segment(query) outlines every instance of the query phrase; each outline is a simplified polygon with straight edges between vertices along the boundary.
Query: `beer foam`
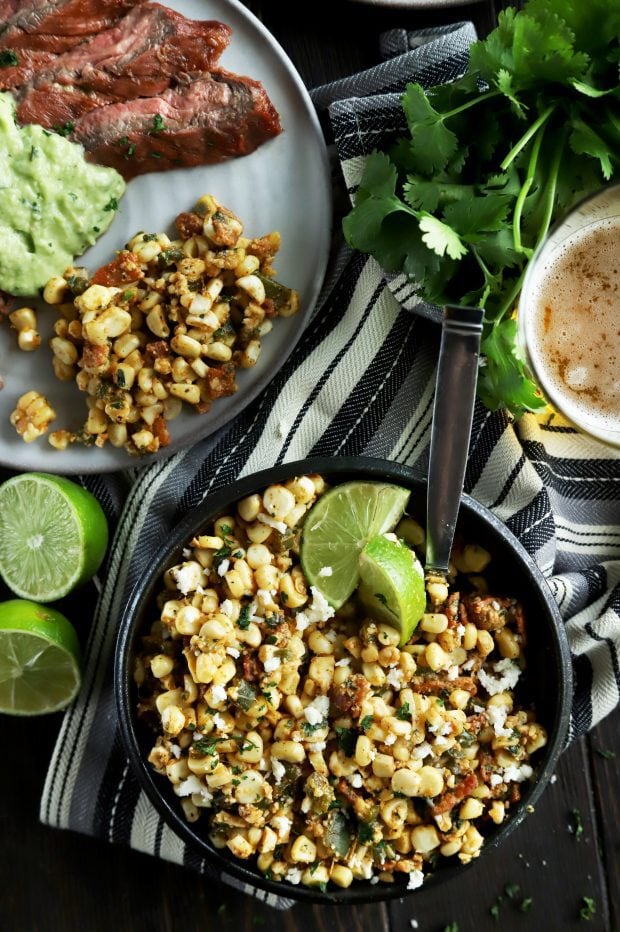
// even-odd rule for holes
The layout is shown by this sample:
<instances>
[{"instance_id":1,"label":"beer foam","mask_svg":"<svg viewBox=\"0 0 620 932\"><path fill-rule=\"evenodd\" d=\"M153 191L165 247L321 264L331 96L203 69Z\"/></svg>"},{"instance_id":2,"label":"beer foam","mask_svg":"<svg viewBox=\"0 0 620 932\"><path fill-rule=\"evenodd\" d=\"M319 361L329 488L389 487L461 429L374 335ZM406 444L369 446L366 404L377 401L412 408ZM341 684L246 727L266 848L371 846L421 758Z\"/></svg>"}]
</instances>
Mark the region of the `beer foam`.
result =
<instances>
[{"instance_id":1,"label":"beer foam","mask_svg":"<svg viewBox=\"0 0 620 932\"><path fill-rule=\"evenodd\" d=\"M547 396L569 419L593 432L620 431L620 217L596 221L569 236L546 255L542 255L531 289L528 312L531 320L528 349L533 366Z\"/></svg>"}]
</instances>

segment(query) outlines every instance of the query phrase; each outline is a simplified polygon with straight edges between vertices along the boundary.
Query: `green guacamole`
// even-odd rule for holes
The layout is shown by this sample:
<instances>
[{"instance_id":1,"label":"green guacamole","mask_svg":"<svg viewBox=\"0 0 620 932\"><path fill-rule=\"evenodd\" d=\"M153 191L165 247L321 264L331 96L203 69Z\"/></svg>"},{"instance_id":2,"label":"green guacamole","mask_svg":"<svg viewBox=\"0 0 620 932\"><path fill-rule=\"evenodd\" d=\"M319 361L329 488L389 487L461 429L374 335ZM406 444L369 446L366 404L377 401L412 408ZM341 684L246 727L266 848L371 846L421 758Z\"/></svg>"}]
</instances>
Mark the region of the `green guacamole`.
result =
<instances>
[{"instance_id":1,"label":"green guacamole","mask_svg":"<svg viewBox=\"0 0 620 932\"><path fill-rule=\"evenodd\" d=\"M118 201L125 189L124 179L113 169L85 162L83 147L37 125L19 126L15 123L13 98L7 93L0 93L0 290L15 295L34 295L54 275L58 275L102 235L114 219Z\"/></svg>"}]
</instances>

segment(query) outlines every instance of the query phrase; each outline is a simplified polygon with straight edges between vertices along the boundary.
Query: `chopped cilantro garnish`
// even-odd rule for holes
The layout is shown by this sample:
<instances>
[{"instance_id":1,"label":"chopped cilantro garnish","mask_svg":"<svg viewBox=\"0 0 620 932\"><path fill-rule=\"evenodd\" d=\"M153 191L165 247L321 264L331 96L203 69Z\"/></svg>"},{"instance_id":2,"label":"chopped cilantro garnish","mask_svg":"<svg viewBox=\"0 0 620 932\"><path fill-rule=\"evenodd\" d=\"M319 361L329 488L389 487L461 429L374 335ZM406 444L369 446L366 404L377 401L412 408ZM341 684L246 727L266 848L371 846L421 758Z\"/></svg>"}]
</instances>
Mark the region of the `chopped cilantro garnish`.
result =
<instances>
[{"instance_id":1,"label":"chopped cilantro garnish","mask_svg":"<svg viewBox=\"0 0 620 932\"><path fill-rule=\"evenodd\" d=\"M601 757L607 760L614 759L616 755L614 751L600 748L595 746L594 749L595 753Z\"/></svg>"},{"instance_id":2,"label":"chopped cilantro garnish","mask_svg":"<svg viewBox=\"0 0 620 932\"><path fill-rule=\"evenodd\" d=\"M166 125L161 115L160 114L156 114L153 119L153 127L151 133L163 131L166 129Z\"/></svg>"},{"instance_id":3,"label":"chopped cilantro garnish","mask_svg":"<svg viewBox=\"0 0 620 932\"><path fill-rule=\"evenodd\" d=\"M399 720L408 721L411 719L411 712L410 708L409 703L405 702L398 710L395 717Z\"/></svg>"},{"instance_id":4,"label":"chopped cilantro garnish","mask_svg":"<svg viewBox=\"0 0 620 932\"><path fill-rule=\"evenodd\" d=\"M351 757L354 753L357 740L357 734L355 728L336 727L335 730L339 747L347 757Z\"/></svg>"},{"instance_id":5,"label":"chopped cilantro garnish","mask_svg":"<svg viewBox=\"0 0 620 932\"><path fill-rule=\"evenodd\" d=\"M372 725L373 721L373 715L366 715L360 720L359 725L360 729L364 732Z\"/></svg>"},{"instance_id":6,"label":"chopped cilantro garnish","mask_svg":"<svg viewBox=\"0 0 620 932\"><path fill-rule=\"evenodd\" d=\"M533 901L532 897L524 897L519 906L520 911L526 913L530 911L533 905Z\"/></svg>"},{"instance_id":7,"label":"chopped cilantro garnish","mask_svg":"<svg viewBox=\"0 0 620 932\"><path fill-rule=\"evenodd\" d=\"M575 836L576 841L581 840L584 832L584 828L582 819L581 814L579 809L574 809L570 811L573 818L573 824L570 829Z\"/></svg>"},{"instance_id":8,"label":"chopped cilantro garnish","mask_svg":"<svg viewBox=\"0 0 620 932\"><path fill-rule=\"evenodd\" d=\"M20 63L17 55L15 51L9 49L0 51L0 67L16 66Z\"/></svg>"},{"instance_id":9,"label":"chopped cilantro garnish","mask_svg":"<svg viewBox=\"0 0 620 932\"><path fill-rule=\"evenodd\" d=\"M243 630L247 630L251 622L251 617L250 608L248 604L241 606L239 617L237 621L237 625Z\"/></svg>"},{"instance_id":10,"label":"chopped cilantro garnish","mask_svg":"<svg viewBox=\"0 0 620 932\"><path fill-rule=\"evenodd\" d=\"M581 900L583 904L579 912L580 919L587 921L593 918L596 913L596 903L594 898L583 896Z\"/></svg>"},{"instance_id":11,"label":"chopped cilantro garnish","mask_svg":"<svg viewBox=\"0 0 620 932\"><path fill-rule=\"evenodd\" d=\"M68 136L72 133L74 129L74 123L67 121L62 124L54 124L52 128L60 135L64 136Z\"/></svg>"},{"instance_id":12,"label":"chopped cilantro garnish","mask_svg":"<svg viewBox=\"0 0 620 932\"><path fill-rule=\"evenodd\" d=\"M114 211L118 210L119 205L118 200L113 196L104 207L103 210L106 211Z\"/></svg>"},{"instance_id":13,"label":"chopped cilantro garnish","mask_svg":"<svg viewBox=\"0 0 620 932\"><path fill-rule=\"evenodd\" d=\"M371 842L374 837L374 827L371 823L361 822L358 825L358 839L362 845Z\"/></svg>"}]
</instances>

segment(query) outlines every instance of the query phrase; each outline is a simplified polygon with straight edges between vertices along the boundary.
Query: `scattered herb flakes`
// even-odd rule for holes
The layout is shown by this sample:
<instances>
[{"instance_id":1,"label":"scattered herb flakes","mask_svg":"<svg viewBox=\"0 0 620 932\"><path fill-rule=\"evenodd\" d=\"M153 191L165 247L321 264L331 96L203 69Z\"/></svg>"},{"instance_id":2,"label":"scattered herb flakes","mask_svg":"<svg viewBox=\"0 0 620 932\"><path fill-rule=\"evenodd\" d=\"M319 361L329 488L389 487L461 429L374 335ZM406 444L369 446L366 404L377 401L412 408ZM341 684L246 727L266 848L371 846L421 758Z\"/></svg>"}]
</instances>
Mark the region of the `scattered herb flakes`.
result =
<instances>
[{"instance_id":1,"label":"scattered herb flakes","mask_svg":"<svg viewBox=\"0 0 620 932\"><path fill-rule=\"evenodd\" d=\"M452 922L447 925L444 928L443 932L459 932L459 926L457 922Z\"/></svg>"},{"instance_id":2,"label":"scattered herb flakes","mask_svg":"<svg viewBox=\"0 0 620 932\"><path fill-rule=\"evenodd\" d=\"M118 200L113 196L104 207L103 210L106 211L117 211L119 207Z\"/></svg>"},{"instance_id":3,"label":"scattered herb flakes","mask_svg":"<svg viewBox=\"0 0 620 932\"><path fill-rule=\"evenodd\" d=\"M570 831L574 834L576 841L580 841L584 833L584 828L581 814L579 809L571 809L571 815L573 819L573 823L570 827Z\"/></svg>"},{"instance_id":4,"label":"scattered herb flakes","mask_svg":"<svg viewBox=\"0 0 620 932\"><path fill-rule=\"evenodd\" d=\"M596 913L596 904L595 899L584 895L581 899L582 905L579 911L579 916L581 920L588 921L593 918Z\"/></svg>"},{"instance_id":5,"label":"scattered herb flakes","mask_svg":"<svg viewBox=\"0 0 620 932\"><path fill-rule=\"evenodd\" d=\"M67 121L61 124L54 124L52 128L53 128L55 132L62 136L67 137L72 133L74 129L74 123Z\"/></svg>"},{"instance_id":6,"label":"scattered herb flakes","mask_svg":"<svg viewBox=\"0 0 620 932\"><path fill-rule=\"evenodd\" d=\"M359 726L362 732L365 732L372 725L373 721L373 715L366 715L359 721Z\"/></svg>"},{"instance_id":7,"label":"scattered herb flakes","mask_svg":"<svg viewBox=\"0 0 620 932\"><path fill-rule=\"evenodd\" d=\"M521 888L519 884L515 883L507 883L504 888L504 891L509 900L514 901L518 898L521 893Z\"/></svg>"},{"instance_id":8,"label":"scattered herb flakes","mask_svg":"<svg viewBox=\"0 0 620 932\"><path fill-rule=\"evenodd\" d=\"M410 707L408 702L406 702L397 710L396 717L399 720L406 721L410 721L411 717L411 712Z\"/></svg>"},{"instance_id":9,"label":"scattered herb flakes","mask_svg":"<svg viewBox=\"0 0 620 932\"><path fill-rule=\"evenodd\" d=\"M264 925L266 921L264 916L258 915L254 915L252 919L253 924L256 925L260 926Z\"/></svg>"},{"instance_id":10,"label":"scattered herb flakes","mask_svg":"<svg viewBox=\"0 0 620 932\"><path fill-rule=\"evenodd\" d=\"M494 904L489 908L489 912L492 917L495 921L499 920L501 909L504 904L504 897L501 895L497 897L497 898Z\"/></svg>"},{"instance_id":11,"label":"scattered herb flakes","mask_svg":"<svg viewBox=\"0 0 620 932\"><path fill-rule=\"evenodd\" d=\"M246 604L241 607L239 616L237 622L238 627L243 630L247 630L251 622L251 614L249 605Z\"/></svg>"},{"instance_id":12,"label":"scattered herb flakes","mask_svg":"<svg viewBox=\"0 0 620 932\"><path fill-rule=\"evenodd\" d=\"M0 67L16 66L20 63L17 55L15 51L10 49L0 51Z\"/></svg>"},{"instance_id":13,"label":"scattered herb flakes","mask_svg":"<svg viewBox=\"0 0 620 932\"><path fill-rule=\"evenodd\" d=\"M553 222L581 198L617 175L620 164L619 134L615 98L618 92L617 57L620 11L610 0L593 0L592 16L583 17L579 4L558 0L530 0L520 12L510 7L499 14L499 25L485 40L472 44L468 70L459 80L426 91L418 84L408 84L401 101L409 132L387 152L374 152L367 158L353 209L342 223L347 241L355 248L373 255L387 272L401 272L419 284L419 296L434 304L456 303L482 306L486 312L482 351L487 360L478 379L478 394L489 408L505 407L517 416L528 410L541 410L545 405L533 382L529 380L516 344L516 322L513 312L529 259ZM473 119L478 131L471 133Z\"/></svg>"},{"instance_id":14,"label":"scattered herb flakes","mask_svg":"<svg viewBox=\"0 0 620 932\"><path fill-rule=\"evenodd\" d=\"M520 912L527 913L532 909L533 901L532 897L524 897L521 902L519 906Z\"/></svg>"},{"instance_id":15,"label":"scattered herb flakes","mask_svg":"<svg viewBox=\"0 0 620 932\"><path fill-rule=\"evenodd\" d=\"M607 760L615 759L616 755L614 751L594 746L594 750L596 754Z\"/></svg>"},{"instance_id":16,"label":"scattered herb flakes","mask_svg":"<svg viewBox=\"0 0 620 932\"><path fill-rule=\"evenodd\" d=\"M227 907L225 903L223 903L218 906L218 908L216 912L218 916L219 916L223 915L226 911Z\"/></svg>"},{"instance_id":17,"label":"scattered herb flakes","mask_svg":"<svg viewBox=\"0 0 620 932\"><path fill-rule=\"evenodd\" d=\"M337 741L340 748L347 757L351 757L354 753L358 735L355 729L344 727L336 727L335 732L337 737Z\"/></svg>"},{"instance_id":18,"label":"scattered herb flakes","mask_svg":"<svg viewBox=\"0 0 620 932\"><path fill-rule=\"evenodd\" d=\"M383 593L377 592L375 593L374 594L375 598L384 605L387 605L387 599L386 597Z\"/></svg>"},{"instance_id":19,"label":"scattered herb flakes","mask_svg":"<svg viewBox=\"0 0 620 932\"><path fill-rule=\"evenodd\" d=\"M361 844L366 844L372 841L374 837L374 827L371 823L361 822L358 825L358 833L357 831L358 839Z\"/></svg>"},{"instance_id":20,"label":"scattered herb flakes","mask_svg":"<svg viewBox=\"0 0 620 932\"><path fill-rule=\"evenodd\" d=\"M277 642L277 637L274 635L270 635L265 639L265 643L271 645L275 645Z\"/></svg>"},{"instance_id":21,"label":"scattered herb flakes","mask_svg":"<svg viewBox=\"0 0 620 932\"><path fill-rule=\"evenodd\" d=\"M215 737L216 738L209 738L203 737L196 740L192 743L191 748L203 755L212 755L217 753L217 744L228 739Z\"/></svg>"},{"instance_id":22,"label":"scattered herb flakes","mask_svg":"<svg viewBox=\"0 0 620 932\"><path fill-rule=\"evenodd\" d=\"M156 114L153 119L153 124L151 134L163 131L167 129L165 122L160 114Z\"/></svg>"}]
</instances>

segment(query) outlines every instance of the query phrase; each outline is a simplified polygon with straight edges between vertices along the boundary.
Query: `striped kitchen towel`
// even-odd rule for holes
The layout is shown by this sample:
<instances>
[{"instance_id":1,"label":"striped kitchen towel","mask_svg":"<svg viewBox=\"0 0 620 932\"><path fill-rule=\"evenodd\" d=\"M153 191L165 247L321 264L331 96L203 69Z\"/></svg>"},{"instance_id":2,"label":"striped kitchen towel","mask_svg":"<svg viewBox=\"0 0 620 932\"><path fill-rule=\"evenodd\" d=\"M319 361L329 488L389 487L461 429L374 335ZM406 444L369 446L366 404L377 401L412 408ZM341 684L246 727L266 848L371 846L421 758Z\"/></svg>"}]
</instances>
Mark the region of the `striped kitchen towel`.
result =
<instances>
[{"instance_id":1,"label":"striped kitchen towel","mask_svg":"<svg viewBox=\"0 0 620 932\"><path fill-rule=\"evenodd\" d=\"M424 470L427 460L438 338L433 309L419 304L409 283L400 277L386 278L374 260L340 248L317 310L291 357L266 390L229 427L189 448L134 473L127 493L127 476L85 477L84 484L98 495L116 529L86 654L83 689L66 714L49 769L41 804L41 819L49 825L76 830L196 868L283 908L291 901L265 895L215 871L162 823L136 782L121 746L112 687L112 658L118 622L126 595L148 566L152 554L172 526L210 492L258 469L312 455L365 455L391 459ZM582 734L617 705L620 687L620 456L552 417L526 415L515 425L504 412L492 413L477 405L465 488L506 522L543 569L565 619L574 659L575 691L570 739ZM338 155L349 190L355 189L365 154L405 130L398 95L407 80L418 80L427 86L456 77L463 70L474 33L470 23L409 35L398 30L384 37L389 61L363 74L315 91L316 106L329 109Z\"/></svg>"}]
</instances>

